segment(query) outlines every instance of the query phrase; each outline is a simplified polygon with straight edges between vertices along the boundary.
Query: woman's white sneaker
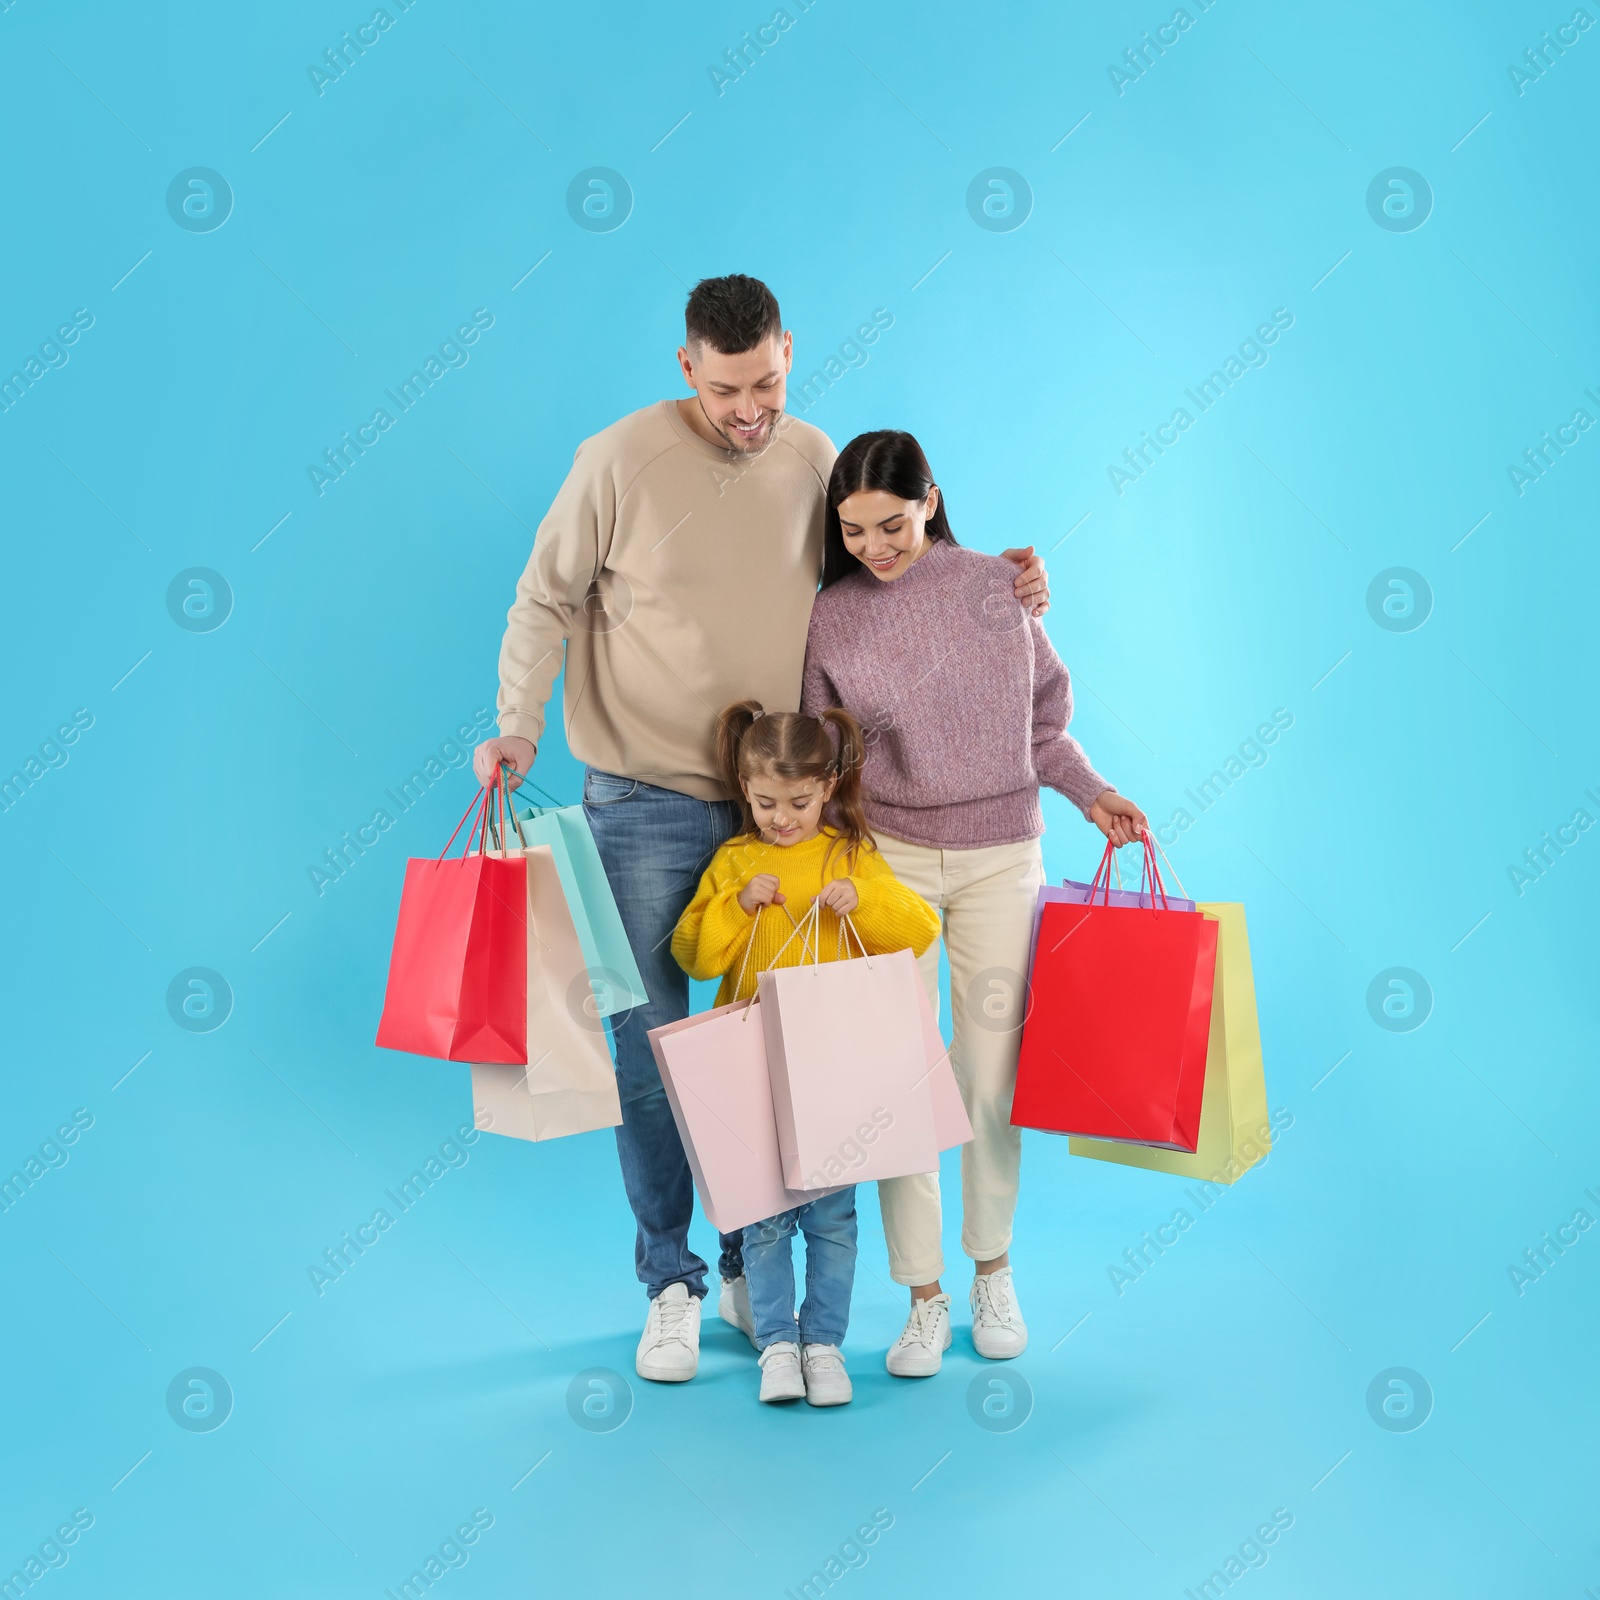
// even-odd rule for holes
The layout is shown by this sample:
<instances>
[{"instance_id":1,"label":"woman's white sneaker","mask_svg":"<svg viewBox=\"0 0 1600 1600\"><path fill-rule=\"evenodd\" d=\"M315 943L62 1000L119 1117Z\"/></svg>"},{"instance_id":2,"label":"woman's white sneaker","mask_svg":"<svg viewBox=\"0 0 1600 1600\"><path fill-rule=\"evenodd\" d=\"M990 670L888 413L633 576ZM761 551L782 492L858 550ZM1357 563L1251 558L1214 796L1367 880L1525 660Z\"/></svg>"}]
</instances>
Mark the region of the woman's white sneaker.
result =
<instances>
[{"instance_id":1,"label":"woman's white sneaker","mask_svg":"<svg viewBox=\"0 0 1600 1600\"><path fill-rule=\"evenodd\" d=\"M906 1377L923 1377L937 1374L942 1364L942 1354L952 1343L949 1295L942 1293L930 1298L913 1300L910 1314L902 1333L886 1354L886 1368L891 1375Z\"/></svg>"},{"instance_id":2,"label":"woman's white sneaker","mask_svg":"<svg viewBox=\"0 0 1600 1600\"><path fill-rule=\"evenodd\" d=\"M834 1406L849 1403L853 1397L853 1390L840 1349L833 1344L804 1344L801 1355L805 1398L810 1405L816 1407Z\"/></svg>"},{"instance_id":3,"label":"woman's white sneaker","mask_svg":"<svg viewBox=\"0 0 1600 1600\"><path fill-rule=\"evenodd\" d=\"M701 1308L699 1299L690 1294L685 1284L678 1282L670 1285L651 1301L646 1326L636 1354L636 1371L641 1378L659 1382L679 1382L691 1379L697 1374Z\"/></svg>"},{"instance_id":4,"label":"woman's white sneaker","mask_svg":"<svg viewBox=\"0 0 1600 1600\"><path fill-rule=\"evenodd\" d=\"M798 1345L787 1340L770 1344L761 1354L759 1360L761 1375L759 1398L762 1403L775 1403L806 1398L807 1391Z\"/></svg>"},{"instance_id":5,"label":"woman's white sneaker","mask_svg":"<svg viewBox=\"0 0 1600 1600\"><path fill-rule=\"evenodd\" d=\"M1007 1267L991 1273L975 1276L971 1292L972 1329L974 1346L979 1354L991 1360L1004 1360L1018 1357L1027 1347L1028 1333L1016 1301L1011 1268Z\"/></svg>"}]
</instances>

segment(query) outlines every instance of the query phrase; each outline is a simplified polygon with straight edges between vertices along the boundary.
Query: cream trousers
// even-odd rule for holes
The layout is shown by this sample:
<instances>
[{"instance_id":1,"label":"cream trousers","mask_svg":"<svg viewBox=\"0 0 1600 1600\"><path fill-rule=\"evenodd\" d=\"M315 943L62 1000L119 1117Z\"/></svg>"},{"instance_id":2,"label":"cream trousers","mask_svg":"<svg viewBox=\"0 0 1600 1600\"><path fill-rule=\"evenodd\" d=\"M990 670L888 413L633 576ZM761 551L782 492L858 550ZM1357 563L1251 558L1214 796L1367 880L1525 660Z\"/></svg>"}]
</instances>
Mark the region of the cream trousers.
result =
<instances>
[{"instance_id":1,"label":"cream trousers","mask_svg":"<svg viewBox=\"0 0 1600 1600\"><path fill-rule=\"evenodd\" d=\"M1025 971L1038 890L1045 883L1039 840L973 849L939 849L880 835L876 836L884 858L898 878L940 911L952 995L952 1064L973 1128L973 1140L962 1148L963 1252L975 1261L992 1260L1009 1249L1018 1190L1021 1135L1010 1123L1026 990ZM943 1272L940 1178L937 1172L880 1181L877 1185L893 1280L904 1286L937 1281ZM919 959L920 970L937 1015L939 1003L939 941Z\"/></svg>"}]
</instances>

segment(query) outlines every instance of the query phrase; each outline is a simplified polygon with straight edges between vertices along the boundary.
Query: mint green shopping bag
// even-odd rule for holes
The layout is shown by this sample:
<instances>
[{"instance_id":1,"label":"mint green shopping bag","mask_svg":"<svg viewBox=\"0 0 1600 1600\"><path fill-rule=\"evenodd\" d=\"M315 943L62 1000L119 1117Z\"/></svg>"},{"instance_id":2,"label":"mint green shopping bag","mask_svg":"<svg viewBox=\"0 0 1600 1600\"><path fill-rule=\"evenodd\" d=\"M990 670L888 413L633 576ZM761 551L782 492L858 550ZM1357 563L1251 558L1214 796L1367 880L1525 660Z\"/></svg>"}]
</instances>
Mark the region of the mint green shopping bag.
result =
<instances>
[{"instance_id":1,"label":"mint green shopping bag","mask_svg":"<svg viewBox=\"0 0 1600 1600\"><path fill-rule=\"evenodd\" d=\"M622 1014L649 999L582 806L513 807L513 825L521 845L550 847L570 910L594 991L595 1014L600 1018Z\"/></svg>"}]
</instances>

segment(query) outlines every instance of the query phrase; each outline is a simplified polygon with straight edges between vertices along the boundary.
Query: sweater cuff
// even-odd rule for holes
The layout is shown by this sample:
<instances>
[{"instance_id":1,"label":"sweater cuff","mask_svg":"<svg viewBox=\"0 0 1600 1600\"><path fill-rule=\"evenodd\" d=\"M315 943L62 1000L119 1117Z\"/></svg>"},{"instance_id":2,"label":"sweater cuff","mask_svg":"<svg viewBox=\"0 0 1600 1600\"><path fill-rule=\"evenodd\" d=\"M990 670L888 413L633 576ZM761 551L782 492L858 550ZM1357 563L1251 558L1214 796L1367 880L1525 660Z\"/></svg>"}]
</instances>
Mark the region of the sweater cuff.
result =
<instances>
[{"instance_id":1,"label":"sweater cuff","mask_svg":"<svg viewBox=\"0 0 1600 1600\"><path fill-rule=\"evenodd\" d=\"M1107 782L1091 769L1078 782L1074 782L1070 789L1064 787L1059 791L1078 808L1086 820L1090 819L1091 808L1100 794L1107 791L1117 793L1115 787Z\"/></svg>"},{"instance_id":2,"label":"sweater cuff","mask_svg":"<svg viewBox=\"0 0 1600 1600\"><path fill-rule=\"evenodd\" d=\"M526 739L537 747L543 729L544 719L537 714L507 710L498 716L499 734L504 737L518 737Z\"/></svg>"}]
</instances>

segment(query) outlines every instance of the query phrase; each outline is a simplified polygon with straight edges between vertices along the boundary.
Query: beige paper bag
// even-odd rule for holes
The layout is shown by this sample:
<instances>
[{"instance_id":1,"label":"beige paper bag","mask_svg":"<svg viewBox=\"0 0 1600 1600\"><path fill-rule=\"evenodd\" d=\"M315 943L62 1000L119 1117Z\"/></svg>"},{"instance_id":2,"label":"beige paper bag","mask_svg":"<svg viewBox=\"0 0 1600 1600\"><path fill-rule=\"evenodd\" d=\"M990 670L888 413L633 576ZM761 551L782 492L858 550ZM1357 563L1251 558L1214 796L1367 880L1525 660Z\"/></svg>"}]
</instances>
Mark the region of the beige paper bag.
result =
<instances>
[{"instance_id":1,"label":"beige paper bag","mask_svg":"<svg viewBox=\"0 0 1600 1600\"><path fill-rule=\"evenodd\" d=\"M527 951L528 1065L475 1064L471 1067L475 1123L480 1130L536 1142L619 1125L623 1116L603 1018L599 1016L578 936L550 846L535 846L525 849L529 905Z\"/></svg>"}]
</instances>

